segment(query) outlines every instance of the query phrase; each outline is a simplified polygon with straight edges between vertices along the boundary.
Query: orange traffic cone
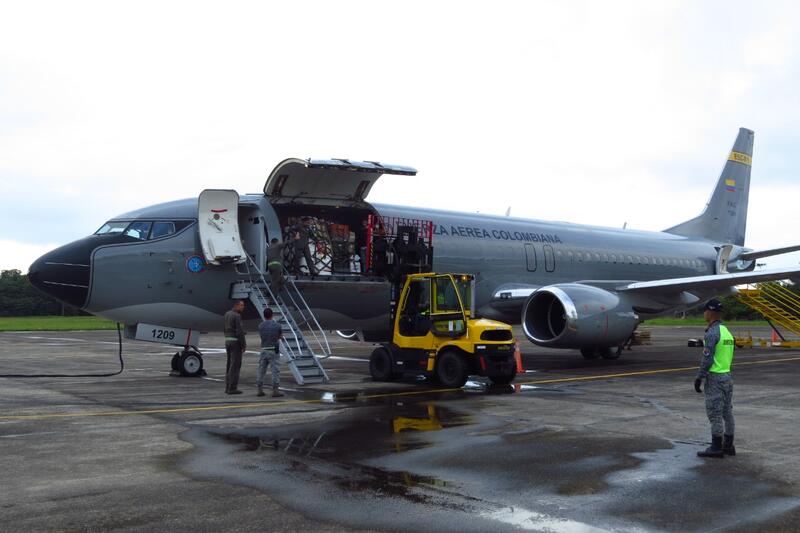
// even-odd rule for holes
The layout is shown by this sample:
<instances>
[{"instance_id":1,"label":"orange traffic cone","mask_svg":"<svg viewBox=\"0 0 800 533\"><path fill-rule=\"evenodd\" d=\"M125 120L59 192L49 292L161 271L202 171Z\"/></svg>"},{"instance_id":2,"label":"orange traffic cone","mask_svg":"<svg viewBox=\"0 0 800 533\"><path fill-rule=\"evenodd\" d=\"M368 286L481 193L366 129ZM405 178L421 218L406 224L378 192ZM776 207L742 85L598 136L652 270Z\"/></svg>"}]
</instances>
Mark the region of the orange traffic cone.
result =
<instances>
[{"instance_id":1,"label":"orange traffic cone","mask_svg":"<svg viewBox=\"0 0 800 533\"><path fill-rule=\"evenodd\" d=\"M523 374L525 371L522 364L521 355L518 342L515 346L514 358L516 362L516 370L517 374Z\"/></svg>"},{"instance_id":2,"label":"orange traffic cone","mask_svg":"<svg viewBox=\"0 0 800 533\"><path fill-rule=\"evenodd\" d=\"M777 331L773 328L771 331L771 342L774 343L780 342L780 340Z\"/></svg>"}]
</instances>

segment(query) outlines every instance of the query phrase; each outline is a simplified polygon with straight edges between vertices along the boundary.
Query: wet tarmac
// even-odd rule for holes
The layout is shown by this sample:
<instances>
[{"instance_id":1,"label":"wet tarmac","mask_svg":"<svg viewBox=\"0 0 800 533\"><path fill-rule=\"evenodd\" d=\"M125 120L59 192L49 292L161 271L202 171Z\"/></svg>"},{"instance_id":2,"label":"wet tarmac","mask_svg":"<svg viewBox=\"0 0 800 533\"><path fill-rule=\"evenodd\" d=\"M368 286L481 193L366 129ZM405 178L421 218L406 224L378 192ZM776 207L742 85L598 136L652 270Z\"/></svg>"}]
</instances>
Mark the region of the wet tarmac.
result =
<instances>
[{"instance_id":1,"label":"wet tarmac","mask_svg":"<svg viewBox=\"0 0 800 533\"><path fill-rule=\"evenodd\" d=\"M702 398L691 389L699 350L686 347L686 338L699 336L702 328L652 328L652 345L635 347L617 360L584 360L577 352L546 350L523 343L523 360L528 371L508 387L492 387L478 377L458 391L443 391L423 379L373 384L366 375L370 346L336 339L333 358L325 362L333 383L300 388L284 372L284 399L256 398L253 386L257 358L249 354L242 371L243 396L233 397L222 394L224 361L216 336L204 337L208 375L201 380L168 376L170 347L125 342L126 372L114 378L0 379L0 449L3 459L0 519L4 530L296 530L309 527L320 531L382 530L399 531L794 531L800 529L800 459L797 455L800 351L753 349L737 351L735 410L737 421L737 457L702 461L695 454L709 439ZM0 373L92 373L114 369L116 344L115 332L0 333Z\"/></svg>"}]
</instances>

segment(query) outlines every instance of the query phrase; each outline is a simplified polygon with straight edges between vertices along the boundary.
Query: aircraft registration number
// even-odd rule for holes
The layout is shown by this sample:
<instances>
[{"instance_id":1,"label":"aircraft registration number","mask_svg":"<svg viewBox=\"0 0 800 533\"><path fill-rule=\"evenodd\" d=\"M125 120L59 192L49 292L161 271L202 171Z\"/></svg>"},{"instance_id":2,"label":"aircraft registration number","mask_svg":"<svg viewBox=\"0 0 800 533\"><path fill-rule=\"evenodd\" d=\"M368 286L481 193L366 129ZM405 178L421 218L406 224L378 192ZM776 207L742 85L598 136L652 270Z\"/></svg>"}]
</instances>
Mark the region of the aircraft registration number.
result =
<instances>
[{"instance_id":1,"label":"aircraft registration number","mask_svg":"<svg viewBox=\"0 0 800 533\"><path fill-rule=\"evenodd\" d=\"M199 334L196 330L177 328L173 328L151 324L139 323L137 326L135 338L136 340L185 346L196 346L199 339Z\"/></svg>"}]
</instances>

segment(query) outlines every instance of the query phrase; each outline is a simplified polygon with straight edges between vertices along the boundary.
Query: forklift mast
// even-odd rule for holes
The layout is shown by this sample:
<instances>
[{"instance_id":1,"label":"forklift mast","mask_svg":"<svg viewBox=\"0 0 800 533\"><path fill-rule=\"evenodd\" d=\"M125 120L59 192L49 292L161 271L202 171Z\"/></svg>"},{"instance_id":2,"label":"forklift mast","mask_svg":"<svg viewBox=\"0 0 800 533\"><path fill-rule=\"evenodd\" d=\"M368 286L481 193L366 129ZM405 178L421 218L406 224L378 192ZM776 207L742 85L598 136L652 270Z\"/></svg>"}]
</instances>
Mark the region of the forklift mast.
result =
<instances>
[{"instance_id":1,"label":"forklift mast","mask_svg":"<svg viewBox=\"0 0 800 533\"><path fill-rule=\"evenodd\" d=\"M393 217L384 217L370 213L367 223L367 246L365 262L366 271L382 276L391 282L390 309L389 317L393 326L398 299L401 291L409 274L430 272L432 268L433 252L433 222L428 220Z\"/></svg>"}]
</instances>

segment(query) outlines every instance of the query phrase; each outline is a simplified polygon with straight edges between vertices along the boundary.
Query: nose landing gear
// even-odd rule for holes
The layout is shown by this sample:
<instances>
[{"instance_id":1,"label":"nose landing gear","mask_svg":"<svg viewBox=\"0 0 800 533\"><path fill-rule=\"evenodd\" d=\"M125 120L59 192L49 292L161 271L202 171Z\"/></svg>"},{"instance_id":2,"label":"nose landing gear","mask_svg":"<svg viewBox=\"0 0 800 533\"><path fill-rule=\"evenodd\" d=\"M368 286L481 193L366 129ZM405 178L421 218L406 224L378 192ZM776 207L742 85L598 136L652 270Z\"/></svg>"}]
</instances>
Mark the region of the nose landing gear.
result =
<instances>
[{"instance_id":1,"label":"nose landing gear","mask_svg":"<svg viewBox=\"0 0 800 533\"><path fill-rule=\"evenodd\" d=\"M203 360L202 355L196 348L192 347L176 353L172 358L171 365L175 375L179 375L183 377L200 377L206 375L203 365Z\"/></svg>"}]
</instances>

